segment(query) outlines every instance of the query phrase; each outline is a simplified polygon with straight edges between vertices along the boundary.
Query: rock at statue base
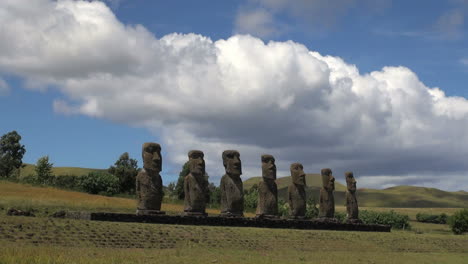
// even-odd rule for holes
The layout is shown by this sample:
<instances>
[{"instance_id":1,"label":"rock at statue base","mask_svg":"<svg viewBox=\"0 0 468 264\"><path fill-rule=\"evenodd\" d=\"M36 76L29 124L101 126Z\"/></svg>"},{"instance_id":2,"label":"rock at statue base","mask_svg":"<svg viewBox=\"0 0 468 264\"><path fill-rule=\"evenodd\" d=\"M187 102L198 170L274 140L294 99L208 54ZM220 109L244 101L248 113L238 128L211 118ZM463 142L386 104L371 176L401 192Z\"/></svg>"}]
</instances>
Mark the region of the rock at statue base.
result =
<instances>
[{"instance_id":1,"label":"rock at statue base","mask_svg":"<svg viewBox=\"0 0 468 264\"><path fill-rule=\"evenodd\" d=\"M164 211L154 210L149 210L137 209L136 214L137 215L165 215L165 212Z\"/></svg>"},{"instance_id":2,"label":"rock at statue base","mask_svg":"<svg viewBox=\"0 0 468 264\"><path fill-rule=\"evenodd\" d=\"M182 214L182 216L195 217L206 217L209 215L206 213L196 212L184 211Z\"/></svg>"},{"instance_id":3,"label":"rock at statue base","mask_svg":"<svg viewBox=\"0 0 468 264\"><path fill-rule=\"evenodd\" d=\"M240 155L238 151L234 150L227 150L222 153L223 164L227 173L221 178L220 188L221 194L221 212L220 216L229 217L243 217L244 205L243 188L243 184L240 176L242 173Z\"/></svg>"}]
</instances>

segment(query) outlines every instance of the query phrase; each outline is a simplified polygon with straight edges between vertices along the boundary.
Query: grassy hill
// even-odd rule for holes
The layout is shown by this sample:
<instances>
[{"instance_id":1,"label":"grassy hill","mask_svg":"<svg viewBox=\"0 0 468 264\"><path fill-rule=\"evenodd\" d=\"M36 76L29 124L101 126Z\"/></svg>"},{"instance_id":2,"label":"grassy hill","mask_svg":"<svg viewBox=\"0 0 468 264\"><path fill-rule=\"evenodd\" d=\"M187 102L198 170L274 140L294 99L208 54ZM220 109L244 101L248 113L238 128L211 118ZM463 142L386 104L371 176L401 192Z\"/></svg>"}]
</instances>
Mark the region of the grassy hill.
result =
<instances>
[{"instance_id":1,"label":"grassy hill","mask_svg":"<svg viewBox=\"0 0 468 264\"><path fill-rule=\"evenodd\" d=\"M313 187L320 188L322 184L321 178L321 174L306 174L306 183L308 187ZM292 180L291 176L287 176L285 177L281 177L276 180L277 185L279 190L280 189L287 187L286 188L291 184ZM243 182L244 189L249 189L255 184L257 184L262 180L261 177L252 177ZM335 181L335 189L338 191L344 191L346 188L346 186L337 181Z\"/></svg>"},{"instance_id":2,"label":"grassy hill","mask_svg":"<svg viewBox=\"0 0 468 264\"><path fill-rule=\"evenodd\" d=\"M467 207L468 203L468 192L463 191L451 192L443 191L435 188L431 188L411 186L397 186L381 190L373 189L358 189L357 195L359 205L365 207L379 207L410 208L414 207L423 208L442 207L453 208L460 208ZM321 187L321 179L319 174L306 174L307 192L307 197L313 197L317 202L319 197L319 191ZM287 188L291 181L291 176L277 179L278 190L280 199L287 200ZM335 180L335 205L345 205L344 201L346 186ZM261 181L261 177L254 177L244 181L244 188L249 189L255 184Z\"/></svg>"},{"instance_id":3,"label":"grassy hill","mask_svg":"<svg viewBox=\"0 0 468 264\"><path fill-rule=\"evenodd\" d=\"M107 171L104 169L80 168L81 167L53 167L52 171L54 175L58 176L59 175L73 175L80 176L85 175L91 172L98 171ZM25 164L26 166L20 170L20 177L22 177L30 175L35 174L35 168L36 166L32 164Z\"/></svg>"}]
</instances>

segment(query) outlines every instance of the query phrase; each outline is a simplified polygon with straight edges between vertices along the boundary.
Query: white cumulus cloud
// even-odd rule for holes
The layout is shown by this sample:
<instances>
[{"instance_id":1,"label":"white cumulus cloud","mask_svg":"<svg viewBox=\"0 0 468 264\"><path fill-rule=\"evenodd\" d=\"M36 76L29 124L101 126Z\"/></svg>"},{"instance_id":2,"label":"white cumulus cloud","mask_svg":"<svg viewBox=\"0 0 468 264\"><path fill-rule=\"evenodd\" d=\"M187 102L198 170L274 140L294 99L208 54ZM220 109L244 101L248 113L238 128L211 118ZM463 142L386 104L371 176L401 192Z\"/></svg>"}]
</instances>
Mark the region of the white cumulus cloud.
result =
<instances>
[{"instance_id":1,"label":"white cumulus cloud","mask_svg":"<svg viewBox=\"0 0 468 264\"><path fill-rule=\"evenodd\" d=\"M306 172L316 172L325 167L331 167L339 180L347 169L354 171L361 186L381 187L392 183L390 174L399 185L403 175L413 184L435 186L439 184L437 177L424 177L424 175L440 175L447 181L459 181L460 177L468 172L468 101L461 97L448 97L438 87L428 87L418 79L417 75L406 67L388 67L366 74L361 74L356 66L333 56L325 56L293 41L266 43L259 39L248 35L235 35L227 39L212 40L208 37L195 34L170 34L158 38L141 26L123 25L104 3L83 1L8 0L0 2L0 72L20 76L31 82L53 84L64 94L64 98L55 102L55 109L68 114L76 113L148 128L160 137L161 143L167 154L164 160L179 168L187 158L188 149L199 149L205 151L208 171L213 181L217 182L223 173L221 154L224 149L239 149L245 178L260 175L260 154L269 153L276 157L280 174L287 176L290 162L303 162ZM459 182L456 189L468 189L466 182Z\"/></svg>"}]
</instances>

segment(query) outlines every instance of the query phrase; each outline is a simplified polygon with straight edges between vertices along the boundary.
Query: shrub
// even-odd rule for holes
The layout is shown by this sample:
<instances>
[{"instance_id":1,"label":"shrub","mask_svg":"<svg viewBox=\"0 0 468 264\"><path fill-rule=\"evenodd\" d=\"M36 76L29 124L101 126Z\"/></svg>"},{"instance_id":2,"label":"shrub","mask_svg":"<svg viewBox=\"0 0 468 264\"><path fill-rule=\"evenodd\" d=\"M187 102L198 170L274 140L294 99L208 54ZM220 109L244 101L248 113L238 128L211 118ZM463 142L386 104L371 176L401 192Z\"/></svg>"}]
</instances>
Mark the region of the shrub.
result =
<instances>
[{"instance_id":1,"label":"shrub","mask_svg":"<svg viewBox=\"0 0 468 264\"><path fill-rule=\"evenodd\" d=\"M315 199L312 197L308 199L306 203L306 218L314 218L318 216L319 212L319 210L316 205Z\"/></svg>"},{"instance_id":2,"label":"shrub","mask_svg":"<svg viewBox=\"0 0 468 264\"><path fill-rule=\"evenodd\" d=\"M346 213L342 212L335 212L334 217L336 219L341 223L344 223L346 219Z\"/></svg>"},{"instance_id":3,"label":"shrub","mask_svg":"<svg viewBox=\"0 0 468 264\"><path fill-rule=\"evenodd\" d=\"M281 199L279 199L278 202L278 214L285 217L289 216L289 210L290 208L288 203Z\"/></svg>"},{"instance_id":4,"label":"shrub","mask_svg":"<svg viewBox=\"0 0 468 264\"><path fill-rule=\"evenodd\" d=\"M244 206L246 209L250 209L250 211L255 210L256 210L258 201L258 189L256 188L251 188L251 189L247 191L244 195Z\"/></svg>"},{"instance_id":5,"label":"shrub","mask_svg":"<svg viewBox=\"0 0 468 264\"><path fill-rule=\"evenodd\" d=\"M119 179L115 176L106 172L90 172L90 173L79 178L79 187L84 191L93 194L97 194L112 195L118 193L119 189Z\"/></svg>"},{"instance_id":6,"label":"shrub","mask_svg":"<svg viewBox=\"0 0 468 264\"><path fill-rule=\"evenodd\" d=\"M80 177L75 175L58 175L60 176L56 176L54 182L54 186L61 188L70 189L75 189L75 190L80 188L79 183Z\"/></svg>"},{"instance_id":7,"label":"shrub","mask_svg":"<svg viewBox=\"0 0 468 264\"><path fill-rule=\"evenodd\" d=\"M446 224L448 216L444 213L443 213L439 215L423 214L425 213L418 213L416 216L417 221L420 222L431 223L442 224Z\"/></svg>"},{"instance_id":8,"label":"shrub","mask_svg":"<svg viewBox=\"0 0 468 264\"><path fill-rule=\"evenodd\" d=\"M409 223L409 215L402 215L397 213L392 210L389 212L379 212L363 210L364 211L360 211L359 218L366 224L377 224L390 225L394 228L399 229L410 229L411 227Z\"/></svg>"},{"instance_id":9,"label":"shrub","mask_svg":"<svg viewBox=\"0 0 468 264\"><path fill-rule=\"evenodd\" d=\"M30 174L26 176L25 176L21 178L20 178L19 182L22 183L34 185L38 184L38 180L36 175Z\"/></svg>"},{"instance_id":10,"label":"shrub","mask_svg":"<svg viewBox=\"0 0 468 264\"><path fill-rule=\"evenodd\" d=\"M453 233L456 234L462 234L466 232L468 232L468 209L464 209L454 213L448 220L448 223L451 228Z\"/></svg>"}]
</instances>

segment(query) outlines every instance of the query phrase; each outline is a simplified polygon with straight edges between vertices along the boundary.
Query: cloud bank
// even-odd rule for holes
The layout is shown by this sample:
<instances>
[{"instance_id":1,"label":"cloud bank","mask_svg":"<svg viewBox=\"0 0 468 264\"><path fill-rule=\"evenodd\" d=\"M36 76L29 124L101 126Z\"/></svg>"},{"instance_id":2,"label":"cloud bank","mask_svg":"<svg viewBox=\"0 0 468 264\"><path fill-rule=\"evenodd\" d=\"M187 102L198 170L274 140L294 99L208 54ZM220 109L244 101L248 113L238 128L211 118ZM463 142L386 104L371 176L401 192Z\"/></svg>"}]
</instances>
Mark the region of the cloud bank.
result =
<instances>
[{"instance_id":1,"label":"cloud bank","mask_svg":"<svg viewBox=\"0 0 468 264\"><path fill-rule=\"evenodd\" d=\"M467 181L463 179L468 170L468 100L460 97L448 97L438 87L428 87L419 80L416 74L406 67L388 67L365 74L360 73L357 67L333 56L325 56L293 41L265 43L260 39L247 35L238 35L214 41L208 37L195 34L173 34L157 37L140 25L123 25L104 3L83 1L9 0L0 2L0 73L11 74L25 78L31 88L43 89L51 85L63 92L64 98L54 102L55 111L71 114L80 114L148 128L156 134L167 154L164 160L179 168L187 159L186 154L191 148L205 151L207 169L212 181L217 182L223 173L221 154L224 149L239 149L245 178L260 175L260 154L267 153L276 156L279 175L288 175L289 163L302 162L306 172L319 172L321 168L331 167L339 181L346 170L352 170L358 178L360 187L384 187L396 184L411 184L437 187L451 190L468 189Z\"/></svg>"}]
</instances>

